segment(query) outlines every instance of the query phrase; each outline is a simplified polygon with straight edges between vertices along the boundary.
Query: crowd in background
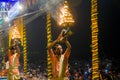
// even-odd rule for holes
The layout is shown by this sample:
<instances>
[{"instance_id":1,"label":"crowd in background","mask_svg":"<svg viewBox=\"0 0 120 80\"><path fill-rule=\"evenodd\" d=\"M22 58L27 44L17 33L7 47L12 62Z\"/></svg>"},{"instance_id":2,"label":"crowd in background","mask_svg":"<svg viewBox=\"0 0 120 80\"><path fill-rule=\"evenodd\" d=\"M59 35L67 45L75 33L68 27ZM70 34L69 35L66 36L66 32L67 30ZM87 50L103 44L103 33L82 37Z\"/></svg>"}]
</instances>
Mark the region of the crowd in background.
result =
<instances>
[{"instance_id":1,"label":"crowd in background","mask_svg":"<svg viewBox=\"0 0 120 80\"><path fill-rule=\"evenodd\" d=\"M47 71L47 69L46 62L42 62L41 64L37 64L37 62L33 63L28 63L28 69L26 74L24 76L23 71L23 66L21 62L20 70L21 80L48 80ZM81 64L78 62L72 62L74 63L70 63L69 66L69 80L93 80L91 79L92 77L92 69L90 64L84 64L86 63ZM99 71L100 79L98 80L120 80L120 73L119 66L116 66L116 64L107 59L106 60L101 63L100 64ZM2 65L2 64L0 64L0 71L1 73ZM2 63L2 58L0 58L0 63ZM119 65L118 63L117 65Z\"/></svg>"},{"instance_id":2,"label":"crowd in background","mask_svg":"<svg viewBox=\"0 0 120 80\"><path fill-rule=\"evenodd\" d=\"M92 80L92 67L91 69L90 65L86 64L88 65L81 65L77 63L71 63L74 65L69 64L69 80ZM34 63L30 63L28 67L28 70L26 75L22 77L25 79L26 77L26 80L28 79L31 80L48 80L47 77L48 79L47 72L47 67L33 64ZM111 63L107 63L106 65L100 64L102 65L99 70L99 74L100 78L99 80L120 80L120 71L118 70L117 69L113 64L113 67Z\"/></svg>"},{"instance_id":3,"label":"crowd in background","mask_svg":"<svg viewBox=\"0 0 120 80\"><path fill-rule=\"evenodd\" d=\"M27 73L24 77L22 73L21 74L21 78L24 78L26 80L48 80L47 71L47 69L45 68L43 68L39 66L33 65L35 64L30 64L30 65L28 69ZM69 76L69 80L92 80L92 74L91 67L85 66L87 67L73 67L69 68L70 73ZM98 80L120 80L120 72L116 71L111 69L111 70L106 69L102 68L104 69L99 70L100 79Z\"/></svg>"}]
</instances>

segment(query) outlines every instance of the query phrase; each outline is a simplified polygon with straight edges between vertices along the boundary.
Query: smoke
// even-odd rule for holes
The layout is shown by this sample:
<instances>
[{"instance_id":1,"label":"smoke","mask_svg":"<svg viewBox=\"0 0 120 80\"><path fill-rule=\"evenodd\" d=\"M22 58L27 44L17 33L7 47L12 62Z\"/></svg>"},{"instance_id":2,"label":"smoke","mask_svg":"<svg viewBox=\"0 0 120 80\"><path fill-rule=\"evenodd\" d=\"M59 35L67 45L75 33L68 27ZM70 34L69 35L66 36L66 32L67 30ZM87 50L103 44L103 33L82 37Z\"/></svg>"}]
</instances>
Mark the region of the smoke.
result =
<instances>
[{"instance_id":1,"label":"smoke","mask_svg":"<svg viewBox=\"0 0 120 80\"><path fill-rule=\"evenodd\" d=\"M63 4L64 0L38 0L33 6L29 7L28 11L29 10L33 10L31 11L38 10L38 12L41 16L43 13L50 13L52 18L56 21L57 21L57 18L59 11L60 6Z\"/></svg>"},{"instance_id":2,"label":"smoke","mask_svg":"<svg viewBox=\"0 0 120 80\"><path fill-rule=\"evenodd\" d=\"M50 13L52 18L56 21L57 21L57 17L59 12L58 13L59 9L59 7L60 7L62 3L63 5L64 0L36 0L36 3L35 3L27 8L23 13L22 15L19 15L13 19L13 20L21 16L24 17L26 17L32 14L39 14L39 16L45 13ZM9 27L7 22L7 24L5 23L1 25L0 26L0 36L1 38L5 38L9 33L8 34L10 27L10 25ZM37 15L36 18L38 17Z\"/></svg>"},{"instance_id":3,"label":"smoke","mask_svg":"<svg viewBox=\"0 0 120 80\"><path fill-rule=\"evenodd\" d=\"M39 0L34 4L36 5L31 6L31 10L33 7L33 9L37 8L35 9L39 8L43 10L45 12L49 12L47 11L52 12L56 9L55 8L59 6L59 4L63 3L65 1L63 0Z\"/></svg>"}]
</instances>

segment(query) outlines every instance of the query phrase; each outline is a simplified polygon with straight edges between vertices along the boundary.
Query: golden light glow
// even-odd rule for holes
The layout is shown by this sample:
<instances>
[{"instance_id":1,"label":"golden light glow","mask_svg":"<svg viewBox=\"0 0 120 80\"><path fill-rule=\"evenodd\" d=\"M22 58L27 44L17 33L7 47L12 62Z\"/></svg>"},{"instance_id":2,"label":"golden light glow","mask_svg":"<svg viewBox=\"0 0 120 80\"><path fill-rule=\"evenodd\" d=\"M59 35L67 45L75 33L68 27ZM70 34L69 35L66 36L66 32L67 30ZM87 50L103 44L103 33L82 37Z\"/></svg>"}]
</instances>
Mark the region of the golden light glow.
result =
<instances>
[{"instance_id":1,"label":"golden light glow","mask_svg":"<svg viewBox=\"0 0 120 80\"><path fill-rule=\"evenodd\" d=\"M60 12L59 16L58 23L60 26L65 27L67 26L68 27L72 26L75 21L74 20L72 14L71 14L68 6L68 2L66 1L64 1L64 6L63 6L60 8Z\"/></svg>"},{"instance_id":2,"label":"golden light glow","mask_svg":"<svg viewBox=\"0 0 120 80\"><path fill-rule=\"evenodd\" d=\"M20 34L16 25L13 26L12 35L12 39L20 39L21 38Z\"/></svg>"}]
</instances>

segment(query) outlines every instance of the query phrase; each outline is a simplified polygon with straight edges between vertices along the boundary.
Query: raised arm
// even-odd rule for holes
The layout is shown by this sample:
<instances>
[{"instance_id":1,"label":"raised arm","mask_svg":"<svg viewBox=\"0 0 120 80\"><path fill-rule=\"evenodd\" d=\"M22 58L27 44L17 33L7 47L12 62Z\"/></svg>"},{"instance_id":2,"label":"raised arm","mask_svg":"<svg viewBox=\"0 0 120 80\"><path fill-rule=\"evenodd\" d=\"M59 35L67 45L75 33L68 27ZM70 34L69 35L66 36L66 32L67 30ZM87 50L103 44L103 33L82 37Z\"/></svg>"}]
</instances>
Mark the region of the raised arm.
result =
<instances>
[{"instance_id":1,"label":"raised arm","mask_svg":"<svg viewBox=\"0 0 120 80\"><path fill-rule=\"evenodd\" d=\"M63 41L67 47L64 54L66 58L67 57L70 55L71 51L71 46L67 38L66 37L64 41Z\"/></svg>"},{"instance_id":2,"label":"raised arm","mask_svg":"<svg viewBox=\"0 0 120 80\"><path fill-rule=\"evenodd\" d=\"M52 49L54 45L58 42L60 42L60 40L62 37L61 33L60 33L57 39L52 42L48 45L48 51L51 57L55 56L54 55L53 49Z\"/></svg>"},{"instance_id":3,"label":"raised arm","mask_svg":"<svg viewBox=\"0 0 120 80\"><path fill-rule=\"evenodd\" d=\"M17 53L20 53L20 49L17 45L15 46L16 48Z\"/></svg>"},{"instance_id":4,"label":"raised arm","mask_svg":"<svg viewBox=\"0 0 120 80\"><path fill-rule=\"evenodd\" d=\"M48 48L48 50L52 49L52 47L59 41L57 39L53 41L54 42L49 43Z\"/></svg>"},{"instance_id":5,"label":"raised arm","mask_svg":"<svg viewBox=\"0 0 120 80\"><path fill-rule=\"evenodd\" d=\"M48 45L48 49L51 49L58 41L59 43L62 37L62 34L60 33L57 39L52 42Z\"/></svg>"},{"instance_id":6,"label":"raised arm","mask_svg":"<svg viewBox=\"0 0 120 80\"><path fill-rule=\"evenodd\" d=\"M66 39L65 43L67 47L67 49L70 49L71 51L71 46L68 40Z\"/></svg>"},{"instance_id":7,"label":"raised arm","mask_svg":"<svg viewBox=\"0 0 120 80\"><path fill-rule=\"evenodd\" d=\"M20 49L18 45L15 45L18 58L20 58Z\"/></svg>"}]
</instances>

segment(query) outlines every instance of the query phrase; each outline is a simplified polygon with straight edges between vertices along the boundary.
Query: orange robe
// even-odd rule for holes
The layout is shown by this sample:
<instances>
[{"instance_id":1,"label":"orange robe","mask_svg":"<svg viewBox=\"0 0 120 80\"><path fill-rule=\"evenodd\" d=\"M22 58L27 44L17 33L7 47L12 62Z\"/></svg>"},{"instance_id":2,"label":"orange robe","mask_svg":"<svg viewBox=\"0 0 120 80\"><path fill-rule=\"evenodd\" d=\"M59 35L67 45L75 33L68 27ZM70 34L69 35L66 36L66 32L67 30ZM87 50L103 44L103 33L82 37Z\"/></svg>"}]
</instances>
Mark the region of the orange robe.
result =
<instances>
[{"instance_id":1,"label":"orange robe","mask_svg":"<svg viewBox=\"0 0 120 80\"><path fill-rule=\"evenodd\" d=\"M54 80L58 80L63 79L63 78L69 76L67 75L68 73L68 59L70 51L68 48L68 51L67 49L65 53L61 55L61 57L59 61L58 60L56 56L56 54L55 56L52 50L49 50L50 58L51 56L52 66L52 70L53 78Z\"/></svg>"},{"instance_id":2,"label":"orange robe","mask_svg":"<svg viewBox=\"0 0 120 80\"><path fill-rule=\"evenodd\" d=\"M20 78L19 67L18 69L19 65L19 59L17 55L19 53L15 53L15 54L9 56L9 67L8 80L15 80L20 79Z\"/></svg>"}]
</instances>

